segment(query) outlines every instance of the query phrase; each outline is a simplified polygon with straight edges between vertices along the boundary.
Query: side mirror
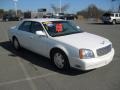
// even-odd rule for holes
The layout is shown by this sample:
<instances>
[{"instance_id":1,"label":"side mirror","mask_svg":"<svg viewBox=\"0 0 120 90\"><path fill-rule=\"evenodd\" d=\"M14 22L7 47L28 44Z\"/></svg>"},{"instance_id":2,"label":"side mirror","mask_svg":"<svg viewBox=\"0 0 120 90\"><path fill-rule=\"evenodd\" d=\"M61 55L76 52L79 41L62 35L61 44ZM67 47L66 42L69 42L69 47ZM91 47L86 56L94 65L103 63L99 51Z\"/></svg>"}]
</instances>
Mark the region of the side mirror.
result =
<instances>
[{"instance_id":1,"label":"side mirror","mask_svg":"<svg viewBox=\"0 0 120 90\"><path fill-rule=\"evenodd\" d=\"M36 34L42 36L46 36L46 34L42 31L36 31Z\"/></svg>"},{"instance_id":2,"label":"side mirror","mask_svg":"<svg viewBox=\"0 0 120 90\"><path fill-rule=\"evenodd\" d=\"M77 26L76 25L77 29L81 29L79 28L81 27Z\"/></svg>"}]
</instances>

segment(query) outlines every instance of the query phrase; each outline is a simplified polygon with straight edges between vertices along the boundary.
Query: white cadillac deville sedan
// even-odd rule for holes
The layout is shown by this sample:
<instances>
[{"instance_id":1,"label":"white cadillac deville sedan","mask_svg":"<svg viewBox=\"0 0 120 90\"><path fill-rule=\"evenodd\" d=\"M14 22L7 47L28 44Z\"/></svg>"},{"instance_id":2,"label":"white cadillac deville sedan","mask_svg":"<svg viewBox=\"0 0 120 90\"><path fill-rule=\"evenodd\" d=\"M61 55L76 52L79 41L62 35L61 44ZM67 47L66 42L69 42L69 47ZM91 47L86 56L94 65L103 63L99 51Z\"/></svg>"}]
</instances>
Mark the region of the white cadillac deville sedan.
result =
<instances>
[{"instance_id":1,"label":"white cadillac deville sedan","mask_svg":"<svg viewBox=\"0 0 120 90\"><path fill-rule=\"evenodd\" d=\"M67 68L71 67L83 70L89 70L97 68L104 66L108 64L112 61L114 54L114 48L112 47L112 43L107 39L96 35L85 32L81 30L80 30L79 26L75 26L75 24L70 21L67 21L59 19L27 19L22 21L18 24L19 25L13 27L9 30L8 31L8 35L11 42L12 42L15 49L18 50L22 47L27 49L31 51L44 56L50 59L54 64L57 68L64 70L69 69Z\"/></svg>"}]
</instances>

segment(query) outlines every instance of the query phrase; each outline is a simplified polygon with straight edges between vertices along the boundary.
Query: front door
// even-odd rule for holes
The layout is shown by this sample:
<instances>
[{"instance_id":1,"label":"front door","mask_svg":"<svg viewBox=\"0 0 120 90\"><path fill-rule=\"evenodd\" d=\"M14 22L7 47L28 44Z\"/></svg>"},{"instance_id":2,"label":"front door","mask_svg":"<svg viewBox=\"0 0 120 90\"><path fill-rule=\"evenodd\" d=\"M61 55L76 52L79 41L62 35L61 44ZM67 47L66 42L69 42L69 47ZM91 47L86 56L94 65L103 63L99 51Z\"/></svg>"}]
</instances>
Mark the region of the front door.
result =
<instances>
[{"instance_id":1,"label":"front door","mask_svg":"<svg viewBox=\"0 0 120 90\"><path fill-rule=\"evenodd\" d=\"M46 56L46 54L47 54L49 50L48 49L48 44L49 38L45 36L42 36L36 35L36 31L40 31L40 30L44 32L44 28L42 27L41 23L37 22L32 22L31 27L30 33L31 33L30 37L31 37L29 40L31 50L39 54Z\"/></svg>"}]
</instances>

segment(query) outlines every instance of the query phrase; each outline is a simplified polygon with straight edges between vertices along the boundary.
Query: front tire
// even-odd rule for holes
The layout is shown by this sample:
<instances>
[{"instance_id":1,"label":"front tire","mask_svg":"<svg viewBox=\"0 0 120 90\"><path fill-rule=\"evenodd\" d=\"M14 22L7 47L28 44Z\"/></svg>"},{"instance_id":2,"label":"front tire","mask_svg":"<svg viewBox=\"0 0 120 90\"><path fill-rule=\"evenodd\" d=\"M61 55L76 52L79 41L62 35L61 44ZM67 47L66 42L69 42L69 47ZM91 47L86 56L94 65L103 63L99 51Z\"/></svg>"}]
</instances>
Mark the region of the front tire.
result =
<instances>
[{"instance_id":1,"label":"front tire","mask_svg":"<svg viewBox=\"0 0 120 90\"><path fill-rule=\"evenodd\" d=\"M69 63L68 59L64 52L59 50L58 50L54 51L54 52L51 57L54 64L58 69L63 70L68 70L70 66Z\"/></svg>"}]
</instances>

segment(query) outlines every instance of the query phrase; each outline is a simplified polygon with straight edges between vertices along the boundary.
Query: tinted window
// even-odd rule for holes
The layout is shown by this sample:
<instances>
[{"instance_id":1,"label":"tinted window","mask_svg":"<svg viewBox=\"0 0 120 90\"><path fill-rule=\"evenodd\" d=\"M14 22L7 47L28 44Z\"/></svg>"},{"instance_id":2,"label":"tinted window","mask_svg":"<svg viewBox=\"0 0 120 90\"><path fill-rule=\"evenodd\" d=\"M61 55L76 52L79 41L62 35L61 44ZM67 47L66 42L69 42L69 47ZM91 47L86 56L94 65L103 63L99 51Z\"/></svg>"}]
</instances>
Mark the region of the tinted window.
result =
<instances>
[{"instance_id":1,"label":"tinted window","mask_svg":"<svg viewBox=\"0 0 120 90\"><path fill-rule=\"evenodd\" d=\"M110 15L114 17L114 14L112 14Z\"/></svg>"},{"instance_id":2,"label":"tinted window","mask_svg":"<svg viewBox=\"0 0 120 90\"><path fill-rule=\"evenodd\" d=\"M116 14L116 17L118 17L118 14Z\"/></svg>"},{"instance_id":3,"label":"tinted window","mask_svg":"<svg viewBox=\"0 0 120 90\"><path fill-rule=\"evenodd\" d=\"M108 13L106 13L102 16L110 16L112 14Z\"/></svg>"},{"instance_id":4,"label":"tinted window","mask_svg":"<svg viewBox=\"0 0 120 90\"><path fill-rule=\"evenodd\" d=\"M31 24L31 22L30 21L26 21L24 22L20 25L19 30L25 31L29 32Z\"/></svg>"},{"instance_id":5,"label":"tinted window","mask_svg":"<svg viewBox=\"0 0 120 90\"><path fill-rule=\"evenodd\" d=\"M31 31L29 32L35 33L36 31L43 30L43 29L42 25L38 22L32 22L31 29Z\"/></svg>"},{"instance_id":6,"label":"tinted window","mask_svg":"<svg viewBox=\"0 0 120 90\"><path fill-rule=\"evenodd\" d=\"M114 14L109 13L105 13L104 15L103 13L103 16L108 17L113 16L114 18Z\"/></svg>"}]
</instances>

